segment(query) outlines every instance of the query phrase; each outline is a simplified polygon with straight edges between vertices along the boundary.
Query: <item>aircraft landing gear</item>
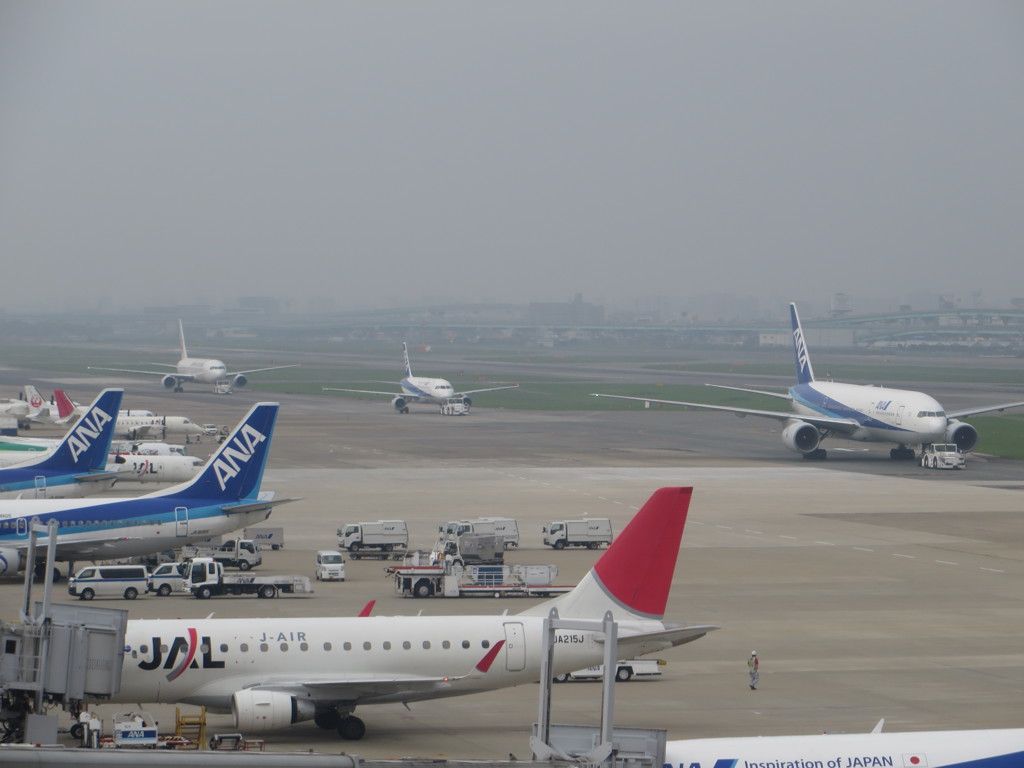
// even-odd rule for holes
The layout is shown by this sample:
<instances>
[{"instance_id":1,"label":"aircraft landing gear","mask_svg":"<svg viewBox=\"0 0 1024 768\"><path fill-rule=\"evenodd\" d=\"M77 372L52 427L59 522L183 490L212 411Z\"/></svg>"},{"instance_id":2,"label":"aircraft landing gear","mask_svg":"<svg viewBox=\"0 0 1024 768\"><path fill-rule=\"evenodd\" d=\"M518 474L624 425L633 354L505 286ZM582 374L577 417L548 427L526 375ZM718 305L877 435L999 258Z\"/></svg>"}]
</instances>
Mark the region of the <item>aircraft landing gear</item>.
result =
<instances>
[{"instance_id":1,"label":"aircraft landing gear","mask_svg":"<svg viewBox=\"0 0 1024 768\"><path fill-rule=\"evenodd\" d=\"M911 448L902 445L898 447L890 450L890 458L893 460L916 460L916 452Z\"/></svg>"},{"instance_id":2,"label":"aircraft landing gear","mask_svg":"<svg viewBox=\"0 0 1024 768\"><path fill-rule=\"evenodd\" d=\"M332 709L330 710L318 710L314 716L314 721L317 727L326 730L335 730L339 728L342 718L340 714L337 710Z\"/></svg>"},{"instance_id":3,"label":"aircraft landing gear","mask_svg":"<svg viewBox=\"0 0 1024 768\"><path fill-rule=\"evenodd\" d=\"M349 715L342 718L337 728L337 731L340 737L347 740L360 740L365 734L366 730L365 723L359 718L353 715Z\"/></svg>"}]
</instances>

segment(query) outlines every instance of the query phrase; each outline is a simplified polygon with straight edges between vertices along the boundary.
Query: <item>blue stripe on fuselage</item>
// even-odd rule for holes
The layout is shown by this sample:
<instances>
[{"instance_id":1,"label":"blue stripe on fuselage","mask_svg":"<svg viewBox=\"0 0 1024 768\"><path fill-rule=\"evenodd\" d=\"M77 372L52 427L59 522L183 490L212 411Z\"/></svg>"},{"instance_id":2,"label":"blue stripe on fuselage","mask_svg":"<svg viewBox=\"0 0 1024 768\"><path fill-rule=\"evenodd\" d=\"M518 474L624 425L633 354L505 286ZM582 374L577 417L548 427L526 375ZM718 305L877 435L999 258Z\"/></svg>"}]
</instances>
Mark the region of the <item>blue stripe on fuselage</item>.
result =
<instances>
[{"instance_id":1,"label":"blue stripe on fuselage","mask_svg":"<svg viewBox=\"0 0 1024 768\"><path fill-rule=\"evenodd\" d=\"M814 388L813 384L801 384L790 388L789 392L794 402L799 404L824 416L854 420L866 428L880 429L903 433L912 431L905 428L884 422L824 395Z\"/></svg>"},{"instance_id":2,"label":"blue stripe on fuselage","mask_svg":"<svg viewBox=\"0 0 1024 768\"><path fill-rule=\"evenodd\" d=\"M417 387L408 379L404 379L401 383L402 389L408 394L416 397L427 398L433 397L424 390Z\"/></svg>"},{"instance_id":3,"label":"blue stripe on fuselage","mask_svg":"<svg viewBox=\"0 0 1024 768\"><path fill-rule=\"evenodd\" d=\"M183 500L173 496L163 498L122 500L59 511L14 517L0 521L0 544L22 542L28 537L25 533L19 535L16 524L17 519L37 519L44 526L52 519L58 520L58 545L62 536L77 534L102 532L108 534L127 534L140 525L167 524L176 522L175 508L187 508L189 523L222 516L226 505L230 511L230 505L222 500L200 499L188 499L188 504L182 504Z\"/></svg>"}]
</instances>

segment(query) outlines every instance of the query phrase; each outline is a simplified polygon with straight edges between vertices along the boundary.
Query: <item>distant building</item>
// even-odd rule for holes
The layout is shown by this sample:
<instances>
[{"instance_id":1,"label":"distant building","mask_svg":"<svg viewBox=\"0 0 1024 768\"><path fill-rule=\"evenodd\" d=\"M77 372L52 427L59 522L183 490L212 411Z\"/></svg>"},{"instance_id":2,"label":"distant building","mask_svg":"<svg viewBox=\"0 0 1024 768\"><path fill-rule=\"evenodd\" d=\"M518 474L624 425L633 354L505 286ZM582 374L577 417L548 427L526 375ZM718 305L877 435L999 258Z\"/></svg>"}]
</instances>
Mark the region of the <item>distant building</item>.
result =
<instances>
[{"instance_id":1,"label":"distant building","mask_svg":"<svg viewBox=\"0 0 1024 768\"><path fill-rule=\"evenodd\" d=\"M582 301L582 295L577 293L572 302L534 302L529 305L528 317L530 322L542 325L567 326L588 326L603 325L605 321L604 307Z\"/></svg>"}]
</instances>

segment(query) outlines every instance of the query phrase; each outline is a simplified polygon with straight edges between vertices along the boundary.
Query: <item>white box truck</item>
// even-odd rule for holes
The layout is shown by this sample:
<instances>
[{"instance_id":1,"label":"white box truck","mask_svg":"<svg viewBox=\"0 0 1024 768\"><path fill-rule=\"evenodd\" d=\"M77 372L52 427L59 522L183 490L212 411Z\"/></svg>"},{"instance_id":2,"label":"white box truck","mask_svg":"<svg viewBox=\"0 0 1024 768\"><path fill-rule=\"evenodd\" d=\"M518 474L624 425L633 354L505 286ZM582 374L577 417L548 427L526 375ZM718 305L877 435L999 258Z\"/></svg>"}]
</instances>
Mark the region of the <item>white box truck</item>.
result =
<instances>
[{"instance_id":1,"label":"white box truck","mask_svg":"<svg viewBox=\"0 0 1024 768\"><path fill-rule=\"evenodd\" d=\"M567 547L585 547L593 549L609 545L613 537L610 520L606 518L589 518L580 520L552 521L543 528L543 543L557 550L563 549Z\"/></svg>"},{"instance_id":2,"label":"white box truck","mask_svg":"<svg viewBox=\"0 0 1024 768\"><path fill-rule=\"evenodd\" d=\"M255 541L265 550L270 549L275 551L284 548L284 531L283 527L248 527L243 530L242 538Z\"/></svg>"},{"instance_id":3,"label":"white box truck","mask_svg":"<svg viewBox=\"0 0 1024 768\"><path fill-rule=\"evenodd\" d=\"M466 533L493 534L502 537L504 549L510 549L517 548L520 540L518 525L516 519L500 517L482 517L469 519L450 521L438 527L443 539L452 540Z\"/></svg>"},{"instance_id":4,"label":"white box truck","mask_svg":"<svg viewBox=\"0 0 1024 768\"><path fill-rule=\"evenodd\" d=\"M379 520L371 522L362 522L344 525L337 530L339 548L348 551L352 559L359 559L363 557L388 557L394 552L398 552L397 558L408 548L408 529L404 520Z\"/></svg>"}]
</instances>

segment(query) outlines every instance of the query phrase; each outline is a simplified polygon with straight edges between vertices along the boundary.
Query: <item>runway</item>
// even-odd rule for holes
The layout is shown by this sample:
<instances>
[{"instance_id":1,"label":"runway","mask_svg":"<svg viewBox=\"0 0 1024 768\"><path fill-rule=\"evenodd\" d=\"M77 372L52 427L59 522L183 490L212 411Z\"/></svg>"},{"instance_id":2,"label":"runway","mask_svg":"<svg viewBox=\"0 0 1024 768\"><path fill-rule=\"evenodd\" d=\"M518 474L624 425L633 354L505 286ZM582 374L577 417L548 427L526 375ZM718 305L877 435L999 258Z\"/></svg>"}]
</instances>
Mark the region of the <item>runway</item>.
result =
<instances>
[{"instance_id":1,"label":"runway","mask_svg":"<svg viewBox=\"0 0 1024 768\"><path fill-rule=\"evenodd\" d=\"M488 410L485 395L467 417L440 417L430 408L399 417L386 404L290 394L279 398L283 405L263 488L303 500L280 508L268 523L286 527L287 549L265 553L264 571L313 575L313 551L334 545L334 532L342 523L395 517L407 520L414 546L429 546L441 521L485 514L517 518L524 543L512 562L558 564L562 583L576 582L597 558L594 552L552 551L541 546L540 527L550 520L588 515L611 517L617 532L656 487L691 484L695 491L667 615L670 620L716 624L722 629L692 644L660 654L668 661L663 678L617 685L618 725L666 728L670 738L868 731L884 716L887 730L1014 727L1024 721L1024 655L1018 631L1024 624L1024 530L1019 463L973 456L964 472L938 472L890 461L882 451L834 441L829 462L810 464L785 451L770 423L715 414L649 411L552 413ZM433 757L491 759L529 756L529 726L537 717L538 689L534 685L438 702L361 708L368 735L360 742L344 742L308 723L266 735L267 748L354 753L368 758ZM355 614L372 598L376 615L428 613L436 615L523 610L534 601L522 599L409 599L396 597L379 561L348 562L346 583L316 585L316 595L264 601L236 597L204 602L180 597L104 602L137 618L263 615L269 617ZM128 406L191 416L195 421L234 424L259 393L169 395L149 382L125 379ZM579 682L555 686L554 721L597 724L599 684ZM752 693L746 683L746 658L753 649L761 657L761 689ZM4 582L0 589L7 618L20 598L20 584ZM211 717L211 732L231 731L229 718ZM160 721L173 721L173 708L161 707Z\"/></svg>"}]
</instances>

